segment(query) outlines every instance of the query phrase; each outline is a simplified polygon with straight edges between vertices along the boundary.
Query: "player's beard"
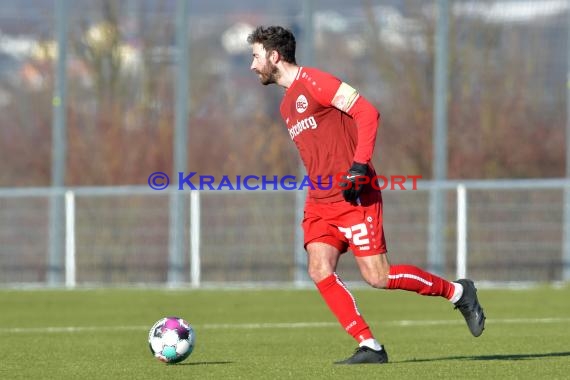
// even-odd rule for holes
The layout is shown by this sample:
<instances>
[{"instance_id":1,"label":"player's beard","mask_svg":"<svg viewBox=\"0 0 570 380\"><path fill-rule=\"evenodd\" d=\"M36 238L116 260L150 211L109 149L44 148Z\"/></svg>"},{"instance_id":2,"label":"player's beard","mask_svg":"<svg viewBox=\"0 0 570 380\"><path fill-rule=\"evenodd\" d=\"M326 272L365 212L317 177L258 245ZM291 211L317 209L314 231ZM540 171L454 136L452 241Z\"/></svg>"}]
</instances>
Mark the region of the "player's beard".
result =
<instances>
[{"instance_id":1,"label":"player's beard","mask_svg":"<svg viewBox=\"0 0 570 380\"><path fill-rule=\"evenodd\" d=\"M277 83L277 79L279 78L279 72L277 67L270 62L267 62L267 63L264 68L260 71L257 72L260 76L260 80L263 85L267 85L275 83Z\"/></svg>"}]
</instances>

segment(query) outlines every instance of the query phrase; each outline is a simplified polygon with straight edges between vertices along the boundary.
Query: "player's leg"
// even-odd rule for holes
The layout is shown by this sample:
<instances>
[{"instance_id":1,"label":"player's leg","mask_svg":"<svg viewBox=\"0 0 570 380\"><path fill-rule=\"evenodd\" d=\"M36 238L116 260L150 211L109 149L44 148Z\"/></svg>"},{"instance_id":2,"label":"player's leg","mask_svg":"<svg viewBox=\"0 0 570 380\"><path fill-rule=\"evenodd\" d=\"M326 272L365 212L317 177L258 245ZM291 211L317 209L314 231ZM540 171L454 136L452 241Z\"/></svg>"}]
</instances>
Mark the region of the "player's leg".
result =
<instances>
[{"instance_id":1,"label":"player's leg","mask_svg":"<svg viewBox=\"0 0 570 380\"><path fill-rule=\"evenodd\" d=\"M338 204L328 205L318 204L307 202L305 209L305 216L303 222L305 245L308 255L308 269L309 275L316 285L321 295L343 328L358 342L359 346L353 356L339 363L346 364L371 363L384 363L389 360L385 351L372 334L369 327L359 312L354 298L336 272L337 264L341 254L347 251L348 241L343 232L331 223L338 211Z\"/></svg>"},{"instance_id":2,"label":"player's leg","mask_svg":"<svg viewBox=\"0 0 570 380\"><path fill-rule=\"evenodd\" d=\"M473 281L466 279L462 279L452 282L412 265L390 265L386 254L371 256L354 256L364 279L367 283L376 288L397 289L416 292L421 295L444 297L454 304L460 311L464 317L472 335L476 337L480 336L484 330L485 320L485 314L479 303Z\"/></svg>"},{"instance_id":3,"label":"player's leg","mask_svg":"<svg viewBox=\"0 0 570 380\"><path fill-rule=\"evenodd\" d=\"M359 347L352 357L337 363L341 364L378 363L388 362L387 354L373 336L368 325L360 314L354 298L335 271L341 253L339 248L323 242L313 242L306 245L306 249L308 253L308 269L309 275L316 285L321 295L343 328L359 343Z\"/></svg>"},{"instance_id":4,"label":"player's leg","mask_svg":"<svg viewBox=\"0 0 570 380\"><path fill-rule=\"evenodd\" d=\"M413 291L423 295L441 296L451 300L456 296L456 302L461 295L461 285L455 285L444 279L411 265L390 265L388 260L386 242L383 226L383 208L381 192L372 192L362 195L362 206L357 206L355 213L358 219L352 219L351 223L360 223L350 227L352 234L348 233L350 247L354 255L362 276L367 283L376 288L399 289Z\"/></svg>"},{"instance_id":5,"label":"player's leg","mask_svg":"<svg viewBox=\"0 0 570 380\"><path fill-rule=\"evenodd\" d=\"M444 297L452 301L457 301L461 295L462 291L462 286L448 281L440 277L425 271L415 266L409 265L390 265L386 253L383 254L370 256L355 256L356 261L363 278L367 283L376 288L397 289L412 291L422 295L437 296Z\"/></svg>"},{"instance_id":6,"label":"player's leg","mask_svg":"<svg viewBox=\"0 0 570 380\"><path fill-rule=\"evenodd\" d=\"M421 295L444 297L453 303L462 313L472 334L476 336L480 336L484 328L485 316L477 298L476 289L471 280L459 280L452 282L413 265L389 265L383 227L382 206L382 198L380 194L368 194L362 207L363 214L362 219L363 228L358 237L349 241L350 245L361 273L366 282L376 288L397 289L416 292ZM375 254L379 251L385 253Z\"/></svg>"},{"instance_id":7,"label":"player's leg","mask_svg":"<svg viewBox=\"0 0 570 380\"><path fill-rule=\"evenodd\" d=\"M339 249L326 243L318 242L307 243L306 249L308 253L308 272L310 277L316 285L321 295L346 332L359 342L374 338L373 337L369 327L362 317L357 307L355 299L335 271L340 255Z\"/></svg>"}]
</instances>

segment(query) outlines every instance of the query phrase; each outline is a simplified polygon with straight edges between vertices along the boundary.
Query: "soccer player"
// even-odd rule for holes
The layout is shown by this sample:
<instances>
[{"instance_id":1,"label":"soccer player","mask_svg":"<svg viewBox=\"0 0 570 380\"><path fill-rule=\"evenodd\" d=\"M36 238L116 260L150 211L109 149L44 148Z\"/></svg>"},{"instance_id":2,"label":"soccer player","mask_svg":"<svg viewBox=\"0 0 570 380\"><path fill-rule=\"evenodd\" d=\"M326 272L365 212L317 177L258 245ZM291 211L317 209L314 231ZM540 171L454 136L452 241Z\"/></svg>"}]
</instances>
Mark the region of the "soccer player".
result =
<instances>
[{"instance_id":1,"label":"soccer player","mask_svg":"<svg viewBox=\"0 0 570 380\"><path fill-rule=\"evenodd\" d=\"M376 174L371 161L380 119L379 111L352 87L329 73L314 68L299 66L295 58L296 40L289 30L279 26L258 26L248 37L248 43L252 46L253 58L251 68L258 76L263 85L276 84L285 89L280 111L291 138L297 147L310 180L317 185L309 190L305 205L303 222L304 243L308 256L308 273L326 303L344 329L357 341L359 346L351 356L336 364L388 363L388 355L385 348L374 336L358 309L355 300L336 272L337 264L341 254L351 249L364 281L375 288L408 290L422 295L444 297L455 305L463 315L471 334L476 337L482 334L485 322L485 315L479 303L473 281L464 278L451 282L411 265L389 265L383 226L381 193L368 183Z\"/></svg>"}]
</instances>

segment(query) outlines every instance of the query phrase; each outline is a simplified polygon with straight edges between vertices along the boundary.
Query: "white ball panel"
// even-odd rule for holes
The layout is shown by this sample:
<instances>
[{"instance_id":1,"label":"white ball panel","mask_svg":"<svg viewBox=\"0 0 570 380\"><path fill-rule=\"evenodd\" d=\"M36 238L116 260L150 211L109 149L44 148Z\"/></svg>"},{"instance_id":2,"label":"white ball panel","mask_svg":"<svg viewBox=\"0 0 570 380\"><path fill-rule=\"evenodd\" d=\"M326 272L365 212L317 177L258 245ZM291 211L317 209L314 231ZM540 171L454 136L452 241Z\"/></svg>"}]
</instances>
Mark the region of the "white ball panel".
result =
<instances>
[{"instance_id":1,"label":"white ball panel","mask_svg":"<svg viewBox=\"0 0 570 380\"><path fill-rule=\"evenodd\" d=\"M184 338L184 340L180 340L176 346L176 352L180 355L184 354L188 351L190 347L190 344L187 339L186 341Z\"/></svg>"},{"instance_id":2,"label":"white ball panel","mask_svg":"<svg viewBox=\"0 0 570 380\"><path fill-rule=\"evenodd\" d=\"M150 344L154 352L161 352L162 350L163 344L162 339L157 337L154 337L150 339Z\"/></svg>"},{"instance_id":3,"label":"white ball panel","mask_svg":"<svg viewBox=\"0 0 570 380\"><path fill-rule=\"evenodd\" d=\"M164 334L163 332L162 338L164 345L167 345L174 346L178 343L179 338L178 334L176 330L167 330Z\"/></svg>"}]
</instances>

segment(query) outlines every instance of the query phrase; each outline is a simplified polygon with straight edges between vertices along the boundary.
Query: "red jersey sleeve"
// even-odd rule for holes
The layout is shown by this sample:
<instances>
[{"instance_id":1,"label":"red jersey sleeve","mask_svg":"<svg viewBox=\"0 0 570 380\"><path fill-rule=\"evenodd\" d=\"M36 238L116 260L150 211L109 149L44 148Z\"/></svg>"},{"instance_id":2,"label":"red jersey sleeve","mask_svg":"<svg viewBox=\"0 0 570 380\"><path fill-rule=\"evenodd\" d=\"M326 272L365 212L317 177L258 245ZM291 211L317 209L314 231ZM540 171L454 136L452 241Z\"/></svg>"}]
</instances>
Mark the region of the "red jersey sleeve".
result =
<instances>
[{"instance_id":1,"label":"red jersey sleeve","mask_svg":"<svg viewBox=\"0 0 570 380\"><path fill-rule=\"evenodd\" d=\"M310 91L312 96L322 105L326 107L331 107L333 99L342 82L337 78L330 74L313 68L303 68L300 79L305 82L306 88Z\"/></svg>"},{"instance_id":2,"label":"red jersey sleeve","mask_svg":"<svg viewBox=\"0 0 570 380\"><path fill-rule=\"evenodd\" d=\"M334 107L341 111L346 113L353 118L357 126L358 141L354 156L353 161L360 163L367 163L371 160L375 145L376 136L380 121L380 114L376 108L353 88L347 84L330 74L319 70L307 68L304 68L300 78L307 81L307 87L315 99L325 107Z\"/></svg>"},{"instance_id":3,"label":"red jersey sleeve","mask_svg":"<svg viewBox=\"0 0 570 380\"><path fill-rule=\"evenodd\" d=\"M348 112L351 117L356 121L358 128L358 142L354 157L354 161L360 163L367 163L371 160L374 149L378 128L381 120L379 111L369 102L363 97L359 97Z\"/></svg>"}]
</instances>

